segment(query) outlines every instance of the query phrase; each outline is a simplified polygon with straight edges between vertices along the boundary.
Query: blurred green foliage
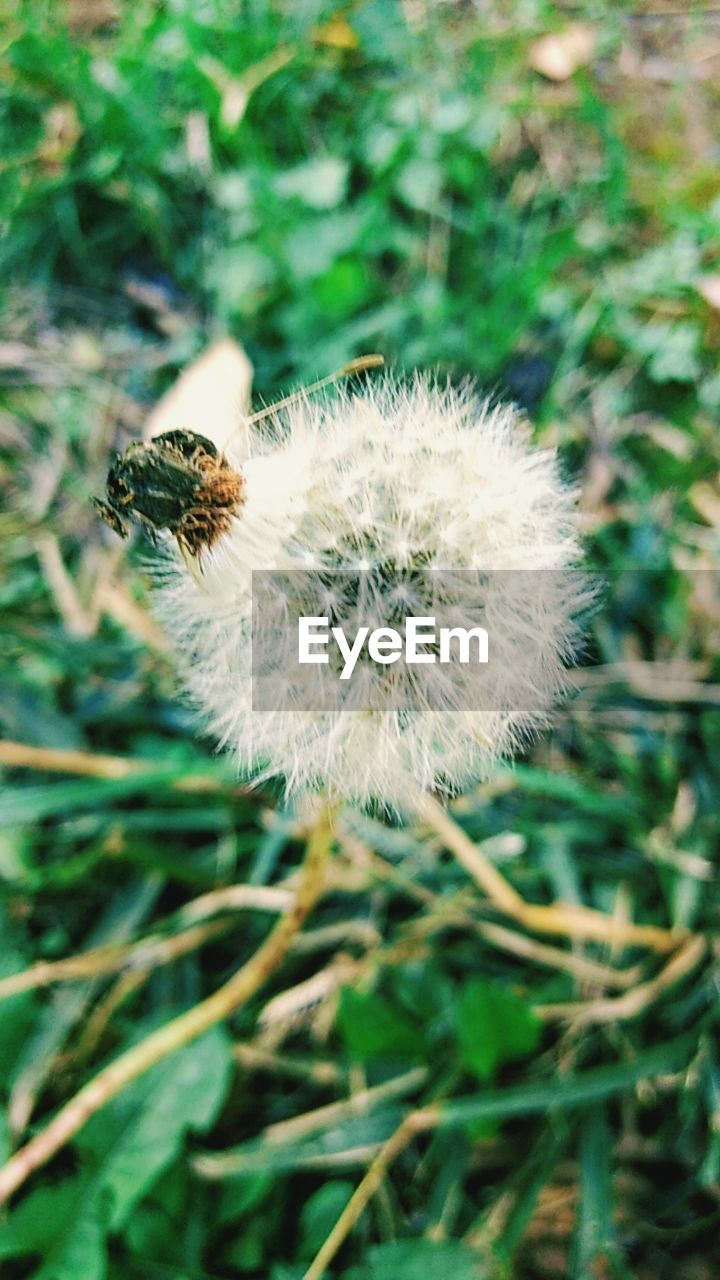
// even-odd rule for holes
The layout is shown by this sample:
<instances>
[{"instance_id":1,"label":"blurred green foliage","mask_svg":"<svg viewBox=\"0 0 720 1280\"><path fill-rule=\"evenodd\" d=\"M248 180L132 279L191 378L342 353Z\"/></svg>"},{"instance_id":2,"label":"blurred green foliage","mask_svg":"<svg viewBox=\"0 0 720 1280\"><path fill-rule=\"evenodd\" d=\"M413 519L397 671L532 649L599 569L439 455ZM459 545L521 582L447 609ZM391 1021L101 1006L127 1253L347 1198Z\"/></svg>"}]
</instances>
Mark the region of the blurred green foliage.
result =
<instances>
[{"instance_id":1,"label":"blurred green foliage","mask_svg":"<svg viewBox=\"0 0 720 1280\"><path fill-rule=\"evenodd\" d=\"M714 417L720 407L720 197L716 20L699 4L662 18L663 6L510 0L496 5L359 0L353 5L221 0L21 0L5 9L0 86L2 337L0 344L0 564L2 736L35 747L127 756L143 765L126 776L55 777L49 770L7 769L0 812L0 973L150 936L172 942L184 927L187 900L237 881L263 886L296 866L300 837L294 813L267 816L277 797L248 795L196 733L147 610L142 551L123 561L87 503L102 487L109 451L139 432L147 409L209 340L230 333L247 348L264 398L375 348L403 367L434 367L517 398L581 484L589 553L611 583L588 645L604 668L546 740L455 809L457 818L530 901L568 900L674 927L717 930L720 449ZM345 1280L424 1280L426 1274L498 1280L701 1280L716 1275L720 1162L717 972L709 959L635 1015L573 1029L534 1010L598 994L563 967L501 949L475 928L492 915L427 833L352 814L358 842L382 858L359 888L330 897L312 919L310 941L235 1020L150 1072L94 1119L0 1221L0 1260L9 1280L300 1280L373 1156L409 1107L444 1100L453 1123L407 1148L331 1272ZM262 940L268 923L255 911L223 917L223 927L176 960L14 995L0 1009L0 1069L7 1105L0 1147L9 1152L105 1062L219 985ZM286 1022L256 1025L264 1000L350 958L362 977ZM589 23L595 50L557 82L532 69L537 40ZM651 979L660 961L574 944L575 956L639 967L637 982ZM375 1088L365 1107L311 1115L301 1133L283 1123ZM218 1183L201 1170L213 1158L230 1162ZM641 665L655 662L663 679L648 692ZM233 1042L254 1047L255 1059L234 1055Z\"/></svg>"}]
</instances>

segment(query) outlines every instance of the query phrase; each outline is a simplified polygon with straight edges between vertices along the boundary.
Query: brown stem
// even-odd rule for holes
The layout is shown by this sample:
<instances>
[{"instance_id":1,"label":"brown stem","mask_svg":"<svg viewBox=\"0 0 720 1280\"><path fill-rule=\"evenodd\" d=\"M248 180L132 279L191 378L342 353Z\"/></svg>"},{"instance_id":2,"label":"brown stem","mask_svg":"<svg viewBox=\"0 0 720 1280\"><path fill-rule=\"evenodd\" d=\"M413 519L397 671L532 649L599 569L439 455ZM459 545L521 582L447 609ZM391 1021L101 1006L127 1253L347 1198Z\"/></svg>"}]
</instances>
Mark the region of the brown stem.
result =
<instances>
[{"instance_id":1,"label":"brown stem","mask_svg":"<svg viewBox=\"0 0 720 1280\"><path fill-rule=\"evenodd\" d=\"M46 772L58 772L87 777L114 780L152 775L157 770L150 761L85 751L39 747L3 738L0 742L0 765L10 768L26 768ZM190 774L167 782L170 789L193 794L215 793L231 787L221 779L203 774Z\"/></svg>"},{"instance_id":2,"label":"brown stem","mask_svg":"<svg viewBox=\"0 0 720 1280\"><path fill-rule=\"evenodd\" d=\"M303 1280L322 1280L323 1275L372 1198L379 1189L390 1166L417 1133L433 1127L440 1114L429 1107L426 1111L415 1111L408 1115L379 1151L309 1267L303 1276Z\"/></svg>"},{"instance_id":3,"label":"brown stem","mask_svg":"<svg viewBox=\"0 0 720 1280\"><path fill-rule=\"evenodd\" d=\"M30 1142L16 1152L0 1171L0 1204L5 1203L33 1172L49 1160L102 1108L132 1082L170 1054L188 1044L241 1007L271 975L283 960L292 941L325 888L325 866L333 835L330 809L326 807L310 837L293 905L278 921L266 939L240 970L212 995L157 1030L110 1063L85 1085Z\"/></svg>"},{"instance_id":4,"label":"brown stem","mask_svg":"<svg viewBox=\"0 0 720 1280\"><path fill-rule=\"evenodd\" d=\"M646 947L660 952L673 950L689 937L687 932L617 920L598 911L581 905L559 903L540 905L527 903L435 799L426 795L420 802L421 816L465 868L493 904L505 914L530 931L581 939L602 941L609 944Z\"/></svg>"}]
</instances>

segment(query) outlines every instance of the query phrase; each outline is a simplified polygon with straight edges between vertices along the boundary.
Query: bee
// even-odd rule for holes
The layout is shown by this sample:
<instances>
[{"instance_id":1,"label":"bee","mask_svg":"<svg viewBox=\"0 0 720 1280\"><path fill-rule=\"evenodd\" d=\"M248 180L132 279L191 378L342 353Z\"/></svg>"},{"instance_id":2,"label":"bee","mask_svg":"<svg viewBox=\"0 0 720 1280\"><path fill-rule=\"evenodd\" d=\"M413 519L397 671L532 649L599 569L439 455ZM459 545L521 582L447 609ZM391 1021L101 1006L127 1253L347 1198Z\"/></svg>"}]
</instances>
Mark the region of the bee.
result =
<instances>
[{"instance_id":1,"label":"bee","mask_svg":"<svg viewBox=\"0 0 720 1280\"><path fill-rule=\"evenodd\" d=\"M163 433L146 443L134 442L121 454L116 455L108 473L104 499L92 498L93 506L104 521L123 538L128 534L127 521L135 516L154 534L165 529L175 536L181 548L195 558L213 545L228 529L244 503L244 479L209 438L188 429L177 429ZM301 392L291 394L270 407L244 419L243 425L250 425L277 412L301 396L315 391L342 377L347 377L384 363L383 356L369 355L358 359Z\"/></svg>"},{"instance_id":2,"label":"bee","mask_svg":"<svg viewBox=\"0 0 720 1280\"><path fill-rule=\"evenodd\" d=\"M240 473L233 469L209 439L192 431L180 429L165 432L147 443L133 443L121 454L117 455L108 472L105 500L93 498L93 504L104 521L123 538L128 534L127 519L135 516L153 532L166 529L175 535L181 547L193 556L198 556L203 548L208 548L227 530L243 503L244 480Z\"/></svg>"}]
</instances>

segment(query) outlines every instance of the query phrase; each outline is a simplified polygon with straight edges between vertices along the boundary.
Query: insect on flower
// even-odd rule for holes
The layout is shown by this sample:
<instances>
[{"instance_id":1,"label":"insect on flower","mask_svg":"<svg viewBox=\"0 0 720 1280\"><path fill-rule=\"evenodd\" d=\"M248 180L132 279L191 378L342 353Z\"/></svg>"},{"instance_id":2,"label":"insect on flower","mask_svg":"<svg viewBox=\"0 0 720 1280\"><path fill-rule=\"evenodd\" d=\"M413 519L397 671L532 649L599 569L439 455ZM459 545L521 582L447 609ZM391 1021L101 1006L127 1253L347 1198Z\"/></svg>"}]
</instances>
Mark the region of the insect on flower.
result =
<instances>
[{"instance_id":1,"label":"insect on flower","mask_svg":"<svg viewBox=\"0 0 720 1280\"><path fill-rule=\"evenodd\" d=\"M93 499L93 504L106 523L123 538L127 536L126 519L135 516L153 531L168 529L192 556L209 546L229 527L232 516L239 510L243 500L243 477L231 468L208 438L188 430L173 430L160 435L149 443L132 443L122 454L117 455L109 471L106 484L106 500Z\"/></svg>"},{"instance_id":2,"label":"insect on flower","mask_svg":"<svg viewBox=\"0 0 720 1280\"><path fill-rule=\"evenodd\" d=\"M176 537L182 549L196 558L227 531L244 503L244 478L207 437L187 429L167 431L146 443L135 442L115 458L108 472L105 498L91 500L100 516L121 537L127 537L127 520L134 516L153 532L167 530ZM351 362L335 373L244 420L244 425L259 421L291 403L299 396L316 391L340 378L348 377L383 364L383 356L369 355Z\"/></svg>"}]
</instances>

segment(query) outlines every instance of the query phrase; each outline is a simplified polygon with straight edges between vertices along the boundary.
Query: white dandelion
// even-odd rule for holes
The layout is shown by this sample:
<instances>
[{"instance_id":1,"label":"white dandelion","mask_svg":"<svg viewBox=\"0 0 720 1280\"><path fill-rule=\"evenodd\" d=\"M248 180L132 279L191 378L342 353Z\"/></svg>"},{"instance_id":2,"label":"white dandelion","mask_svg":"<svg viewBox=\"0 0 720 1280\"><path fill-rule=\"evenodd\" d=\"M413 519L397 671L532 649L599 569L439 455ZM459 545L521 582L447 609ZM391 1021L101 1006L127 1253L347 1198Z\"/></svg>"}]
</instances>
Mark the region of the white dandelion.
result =
<instances>
[{"instance_id":1,"label":"white dandelion","mask_svg":"<svg viewBox=\"0 0 720 1280\"><path fill-rule=\"evenodd\" d=\"M242 503L218 537L196 557L170 543L158 590L159 615L176 650L182 680L206 727L233 756L242 775L260 781L279 776L289 796L320 791L364 805L375 801L398 813L413 811L425 794L452 794L488 777L497 765L544 724L565 686L588 594L572 569L580 562L574 491L563 482L553 452L532 446L527 424L516 409L486 401L468 384L457 391L420 375L406 383L386 374L359 390L343 387L317 397L301 396L228 442L227 463L242 476ZM279 641L277 621L324 614L331 620L355 618L386 627L404 613L471 627L481 620L489 637L491 661L479 686L477 666L373 665L364 654L343 692L331 659L321 675L330 679L331 698L323 697ZM276 607L258 610L258 581Z\"/></svg>"}]
</instances>

